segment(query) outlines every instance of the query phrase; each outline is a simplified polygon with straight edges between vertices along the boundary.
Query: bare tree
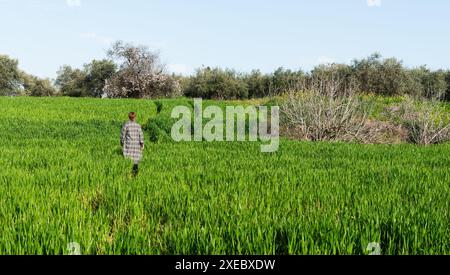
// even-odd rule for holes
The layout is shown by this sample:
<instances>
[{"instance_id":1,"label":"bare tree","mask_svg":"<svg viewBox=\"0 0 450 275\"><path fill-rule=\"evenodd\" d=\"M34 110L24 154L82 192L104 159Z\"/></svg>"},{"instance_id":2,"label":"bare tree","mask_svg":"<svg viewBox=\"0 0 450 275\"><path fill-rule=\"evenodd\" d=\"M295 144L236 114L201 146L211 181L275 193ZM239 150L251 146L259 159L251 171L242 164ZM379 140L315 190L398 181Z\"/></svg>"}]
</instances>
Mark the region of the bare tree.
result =
<instances>
[{"instance_id":1,"label":"bare tree","mask_svg":"<svg viewBox=\"0 0 450 275\"><path fill-rule=\"evenodd\" d=\"M287 99L281 107L282 119L282 124L289 134L296 137L314 141L337 140L346 141L361 140L364 132L363 130L366 124L369 109L356 94L356 84L351 85L345 84L343 80L333 76L321 77L312 79L306 92L290 92Z\"/></svg>"}]
</instances>

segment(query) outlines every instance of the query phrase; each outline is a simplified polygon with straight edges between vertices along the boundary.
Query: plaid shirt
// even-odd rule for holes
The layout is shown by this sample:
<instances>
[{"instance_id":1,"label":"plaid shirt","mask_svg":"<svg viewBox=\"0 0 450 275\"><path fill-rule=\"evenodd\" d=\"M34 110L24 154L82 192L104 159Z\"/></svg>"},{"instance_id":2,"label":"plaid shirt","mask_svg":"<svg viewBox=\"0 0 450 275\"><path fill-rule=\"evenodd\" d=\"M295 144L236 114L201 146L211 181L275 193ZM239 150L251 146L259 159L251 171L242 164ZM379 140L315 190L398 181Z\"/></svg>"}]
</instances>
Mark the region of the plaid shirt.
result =
<instances>
[{"instance_id":1,"label":"plaid shirt","mask_svg":"<svg viewBox=\"0 0 450 275\"><path fill-rule=\"evenodd\" d=\"M123 126L121 131L120 140L121 144L123 148L123 153L124 157L131 159L137 164L141 160L142 156L142 148L144 145L144 136L140 125L133 121L127 121Z\"/></svg>"}]
</instances>

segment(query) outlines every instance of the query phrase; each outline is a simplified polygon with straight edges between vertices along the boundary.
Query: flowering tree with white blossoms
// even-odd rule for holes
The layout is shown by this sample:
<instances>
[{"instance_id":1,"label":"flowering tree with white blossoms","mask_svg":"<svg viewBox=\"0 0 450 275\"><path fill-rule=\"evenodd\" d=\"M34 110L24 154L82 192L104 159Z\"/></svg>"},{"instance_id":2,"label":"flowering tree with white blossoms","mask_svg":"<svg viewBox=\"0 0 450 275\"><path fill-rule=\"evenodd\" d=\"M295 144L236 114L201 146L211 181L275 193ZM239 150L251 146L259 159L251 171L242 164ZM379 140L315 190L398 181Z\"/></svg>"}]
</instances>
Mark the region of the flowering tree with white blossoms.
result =
<instances>
[{"instance_id":1,"label":"flowering tree with white blossoms","mask_svg":"<svg viewBox=\"0 0 450 275\"><path fill-rule=\"evenodd\" d=\"M114 43L112 47L108 52L109 57L118 63L119 70L114 76L107 80L104 89L105 94L111 98L149 98L177 96L181 93L181 89L179 83L169 75L165 73L165 66L160 62L159 53L150 51L147 47L141 46L136 46L119 41Z\"/></svg>"}]
</instances>

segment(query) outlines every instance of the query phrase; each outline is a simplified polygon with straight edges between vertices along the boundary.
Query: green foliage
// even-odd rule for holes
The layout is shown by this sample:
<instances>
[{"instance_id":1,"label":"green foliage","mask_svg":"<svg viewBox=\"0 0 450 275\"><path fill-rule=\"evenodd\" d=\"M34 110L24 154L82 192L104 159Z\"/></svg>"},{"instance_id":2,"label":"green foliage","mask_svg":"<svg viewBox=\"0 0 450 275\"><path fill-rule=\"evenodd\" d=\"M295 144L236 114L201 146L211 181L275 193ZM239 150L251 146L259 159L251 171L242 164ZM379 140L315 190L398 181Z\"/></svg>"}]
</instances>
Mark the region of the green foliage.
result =
<instances>
[{"instance_id":1,"label":"green foliage","mask_svg":"<svg viewBox=\"0 0 450 275\"><path fill-rule=\"evenodd\" d=\"M38 97L51 96L56 96L57 92L55 88L49 79L42 79L32 75L27 74L23 72L21 72L21 77L23 84L23 88L26 95Z\"/></svg>"},{"instance_id":2,"label":"green foliage","mask_svg":"<svg viewBox=\"0 0 450 275\"><path fill-rule=\"evenodd\" d=\"M433 99L437 98L450 101L450 72L441 70L432 71L425 66L414 68L405 67L402 61L395 58L384 58L378 53L373 54L366 58L354 60L350 65L344 64L335 64L319 65L309 72L279 68L272 73L263 73L257 69L249 73L242 73L234 70L209 67L198 69L194 76L186 77L174 74L170 76L165 73L158 53L141 46L136 46L118 41L108 52L111 58L115 58L118 65L110 60L93 60L90 64L85 64L83 69L75 69L69 66L61 66L55 84L62 95L73 97L100 97L106 94L110 97L127 98L168 98L180 96L199 97L206 99L236 99L259 98L281 96L290 91L303 91L308 90L322 80L331 78L338 79L343 82L341 86L344 90L351 86L358 87L358 92L386 96L398 96L409 95L420 98ZM17 66L18 62L6 56L0 56L0 95L21 94L23 85L27 85L26 79L22 79L20 71ZM42 87L34 94L49 94L50 88L48 84L46 89Z\"/></svg>"},{"instance_id":3,"label":"green foliage","mask_svg":"<svg viewBox=\"0 0 450 275\"><path fill-rule=\"evenodd\" d=\"M263 106L270 107L279 106L283 104L285 99L281 98L274 97L266 101L263 105Z\"/></svg>"},{"instance_id":4,"label":"green foliage","mask_svg":"<svg viewBox=\"0 0 450 275\"><path fill-rule=\"evenodd\" d=\"M164 107L164 106L163 102L159 101L155 101L154 103L155 103L157 110L157 114L160 114L162 111Z\"/></svg>"},{"instance_id":5,"label":"green foliage","mask_svg":"<svg viewBox=\"0 0 450 275\"><path fill-rule=\"evenodd\" d=\"M0 55L0 95L7 95L16 93L19 88L21 84L20 71L18 68L18 61L10 58L10 57L4 55Z\"/></svg>"},{"instance_id":6,"label":"green foliage","mask_svg":"<svg viewBox=\"0 0 450 275\"><path fill-rule=\"evenodd\" d=\"M355 72L356 78L358 79L361 91L370 92L381 95L394 96L404 94L406 91L406 80L407 76L403 66L402 62L394 58L382 59L380 54L376 53L365 59L358 60L354 60L352 66Z\"/></svg>"},{"instance_id":7,"label":"green foliage","mask_svg":"<svg viewBox=\"0 0 450 275\"><path fill-rule=\"evenodd\" d=\"M441 70L435 71L431 71L423 65L422 67L416 68L409 71L410 83L408 93L410 95L422 97L430 99L445 99L446 90L450 87L447 85L445 72Z\"/></svg>"},{"instance_id":8,"label":"green foliage","mask_svg":"<svg viewBox=\"0 0 450 275\"><path fill-rule=\"evenodd\" d=\"M130 177L132 164L122 158L118 141L120 128L129 110L135 110L141 122L154 115L154 104L147 100L112 100L57 98L4 98L0 99L0 128L4 130L0 136L0 211L0 254L67 254L67 243L80 242L82 254L212 254L216 255L331 254L365 254L368 243L379 242L383 255L450 254L449 210L450 192L449 188L450 144L427 147L408 145L382 146L283 141L277 154L260 154L260 143L147 143L138 178ZM167 101L168 106L180 104Z\"/></svg>"},{"instance_id":9,"label":"green foliage","mask_svg":"<svg viewBox=\"0 0 450 275\"><path fill-rule=\"evenodd\" d=\"M73 68L65 64L58 72L58 75L55 83L63 95L73 97L101 97L105 86L106 80L113 76L116 71L116 66L111 60L93 60L90 64L85 64L83 70Z\"/></svg>"},{"instance_id":10,"label":"green foliage","mask_svg":"<svg viewBox=\"0 0 450 275\"><path fill-rule=\"evenodd\" d=\"M249 98L258 98L270 96L270 91L269 89L271 80L269 76L261 73L262 72L258 70L254 70L249 74L244 76L244 80L247 84L248 88L248 94Z\"/></svg>"},{"instance_id":11,"label":"green foliage","mask_svg":"<svg viewBox=\"0 0 450 275\"><path fill-rule=\"evenodd\" d=\"M447 71L446 74L445 78L447 85L446 93L445 98L445 100L450 101L450 71Z\"/></svg>"},{"instance_id":12,"label":"green foliage","mask_svg":"<svg viewBox=\"0 0 450 275\"><path fill-rule=\"evenodd\" d=\"M250 74L238 73L233 70L223 70L219 68L212 68L208 67L203 69L198 70L195 76L191 77L185 89L185 95L189 97L198 97L210 99L234 99L259 98L281 94L291 89L298 89L304 84L306 76L303 71L293 71L282 68L278 68L273 74L263 74L258 70L253 70Z\"/></svg>"},{"instance_id":13,"label":"green foliage","mask_svg":"<svg viewBox=\"0 0 450 275\"><path fill-rule=\"evenodd\" d=\"M223 99L246 98L259 98L282 95L289 91L311 90L311 86L323 80L330 79L337 79L343 82L340 87L344 90L351 86L356 86L360 92L384 96L396 96L409 95L424 98L449 98L450 82L449 73L441 70L432 71L424 66L417 68L408 68L404 66L402 61L392 58L383 59L380 54L376 53L366 58L356 59L350 65L344 64L336 64L318 65L311 71L306 73L301 70L293 71L279 68L270 74L263 74L259 70L255 70L248 74L217 68L212 69L208 67L197 71L196 75L190 78L181 78L184 94L189 97L195 97Z\"/></svg>"},{"instance_id":14,"label":"green foliage","mask_svg":"<svg viewBox=\"0 0 450 275\"><path fill-rule=\"evenodd\" d=\"M235 71L229 70L223 70L219 68L211 68L207 67L207 68L197 70L196 75L191 80L184 94L189 97L195 97L213 99L242 99L248 97L248 86L240 80L240 76Z\"/></svg>"},{"instance_id":15,"label":"green foliage","mask_svg":"<svg viewBox=\"0 0 450 275\"><path fill-rule=\"evenodd\" d=\"M286 70L280 66L270 77L269 88L269 95L273 96L276 95L282 94L290 90L298 90L303 88L305 84L306 76L303 71L299 70L299 71Z\"/></svg>"},{"instance_id":16,"label":"green foliage","mask_svg":"<svg viewBox=\"0 0 450 275\"><path fill-rule=\"evenodd\" d=\"M43 96L53 96L57 94L55 89L49 79L42 79L32 75L26 73L22 71L18 68L18 61L12 59L7 56L0 55L0 96L5 95L20 95Z\"/></svg>"},{"instance_id":17,"label":"green foliage","mask_svg":"<svg viewBox=\"0 0 450 275\"><path fill-rule=\"evenodd\" d=\"M45 96L53 96L57 94L56 90L52 85L49 79L42 79L36 78L28 91L29 95L34 96L40 97Z\"/></svg>"},{"instance_id":18,"label":"green foliage","mask_svg":"<svg viewBox=\"0 0 450 275\"><path fill-rule=\"evenodd\" d=\"M105 82L109 79L116 73L117 69L116 64L110 60L94 60L90 63L85 65L84 70L86 73L85 85L91 96L96 97L101 97L104 92Z\"/></svg>"},{"instance_id":19,"label":"green foliage","mask_svg":"<svg viewBox=\"0 0 450 275\"><path fill-rule=\"evenodd\" d=\"M55 84L59 89L62 95L66 96L75 97L86 97L90 95L90 91L88 89L86 84L87 74L85 71L78 69L74 69L70 66L64 64L57 73L58 75L56 79Z\"/></svg>"},{"instance_id":20,"label":"green foliage","mask_svg":"<svg viewBox=\"0 0 450 275\"><path fill-rule=\"evenodd\" d=\"M149 141L157 143L164 142L170 142L172 141L171 134L171 130L173 125L176 121L176 120L166 116L158 116L154 118L151 118L147 124L144 128L144 130L148 132L149 137Z\"/></svg>"}]
</instances>

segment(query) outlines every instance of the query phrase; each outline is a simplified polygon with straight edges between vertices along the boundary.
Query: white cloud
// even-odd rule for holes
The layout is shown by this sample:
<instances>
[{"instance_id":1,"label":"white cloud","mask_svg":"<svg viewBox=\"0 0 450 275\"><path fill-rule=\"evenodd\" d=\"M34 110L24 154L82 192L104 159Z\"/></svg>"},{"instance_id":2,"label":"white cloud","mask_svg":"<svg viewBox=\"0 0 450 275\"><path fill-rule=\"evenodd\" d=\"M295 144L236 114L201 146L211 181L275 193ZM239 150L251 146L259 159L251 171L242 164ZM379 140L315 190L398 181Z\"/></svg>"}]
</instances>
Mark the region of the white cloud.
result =
<instances>
[{"instance_id":1,"label":"white cloud","mask_svg":"<svg viewBox=\"0 0 450 275\"><path fill-rule=\"evenodd\" d=\"M185 75L191 74L193 72L192 68L186 65L182 64L168 64L167 66L168 70L172 73L178 74Z\"/></svg>"},{"instance_id":2,"label":"white cloud","mask_svg":"<svg viewBox=\"0 0 450 275\"><path fill-rule=\"evenodd\" d=\"M367 0L367 5L370 7L381 7L382 3L382 0Z\"/></svg>"},{"instance_id":3,"label":"white cloud","mask_svg":"<svg viewBox=\"0 0 450 275\"><path fill-rule=\"evenodd\" d=\"M94 41L105 44L111 44L113 41L113 39L109 37L99 35L95 33L84 33L80 35L81 38L94 40Z\"/></svg>"},{"instance_id":4,"label":"white cloud","mask_svg":"<svg viewBox=\"0 0 450 275\"><path fill-rule=\"evenodd\" d=\"M320 64L331 64L336 62L334 58L329 57L325 56L320 56L317 61Z\"/></svg>"},{"instance_id":5,"label":"white cloud","mask_svg":"<svg viewBox=\"0 0 450 275\"><path fill-rule=\"evenodd\" d=\"M66 2L67 6L72 7L80 7L82 3L81 4L81 0L66 0Z\"/></svg>"}]
</instances>

